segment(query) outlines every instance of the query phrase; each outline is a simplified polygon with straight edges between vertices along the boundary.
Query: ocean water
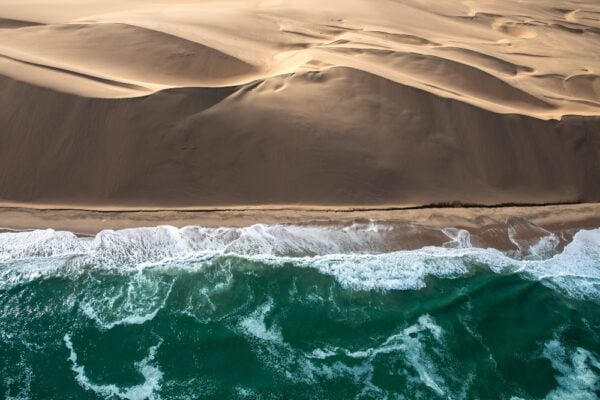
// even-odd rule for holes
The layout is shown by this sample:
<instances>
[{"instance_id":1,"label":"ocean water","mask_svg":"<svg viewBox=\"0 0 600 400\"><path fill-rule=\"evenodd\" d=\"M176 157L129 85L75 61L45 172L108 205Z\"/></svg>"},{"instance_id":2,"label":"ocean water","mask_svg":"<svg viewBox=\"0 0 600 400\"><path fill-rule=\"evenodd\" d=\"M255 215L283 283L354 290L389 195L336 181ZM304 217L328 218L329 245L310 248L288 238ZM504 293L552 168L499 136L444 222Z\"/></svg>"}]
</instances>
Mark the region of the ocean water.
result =
<instances>
[{"instance_id":1,"label":"ocean water","mask_svg":"<svg viewBox=\"0 0 600 400\"><path fill-rule=\"evenodd\" d=\"M542 399L598 399L600 395L600 229L578 231L566 246L560 246L557 236L550 233L526 245L512 238L516 248L510 252L472 246L469 232L455 229L443 230L449 240L441 246L407 250L390 247L388 238L396 227L371 222L344 227L261 225L245 228L158 227L102 232L94 237L78 237L71 233L50 230L0 233L0 399Z\"/></svg>"}]
</instances>

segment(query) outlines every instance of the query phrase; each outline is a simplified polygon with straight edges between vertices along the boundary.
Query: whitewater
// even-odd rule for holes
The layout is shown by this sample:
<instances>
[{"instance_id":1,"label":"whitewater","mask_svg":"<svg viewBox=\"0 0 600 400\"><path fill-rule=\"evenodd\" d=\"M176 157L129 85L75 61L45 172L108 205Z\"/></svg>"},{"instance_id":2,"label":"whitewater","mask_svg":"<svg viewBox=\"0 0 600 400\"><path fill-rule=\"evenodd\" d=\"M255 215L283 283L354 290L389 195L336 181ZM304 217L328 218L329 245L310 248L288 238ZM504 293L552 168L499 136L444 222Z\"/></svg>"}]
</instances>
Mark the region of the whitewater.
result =
<instances>
[{"instance_id":1,"label":"whitewater","mask_svg":"<svg viewBox=\"0 0 600 400\"><path fill-rule=\"evenodd\" d=\"M445 240L441 245L410 248L397 240L401 227L384 222L370 221L348 225L256 225L244 228L160 227L106 230L88 238L64 231L44 230L0 233L0 394L9 399L192 399L203 398L294 399L331 398L382 399L420 398L597 399L600 392L600 229L579 230L563 245L559 234L538 229L540 234L528 239L509 226L510 251L476 246L469 230L453 228L439 229Z\"/></svg>"}]
</instances>

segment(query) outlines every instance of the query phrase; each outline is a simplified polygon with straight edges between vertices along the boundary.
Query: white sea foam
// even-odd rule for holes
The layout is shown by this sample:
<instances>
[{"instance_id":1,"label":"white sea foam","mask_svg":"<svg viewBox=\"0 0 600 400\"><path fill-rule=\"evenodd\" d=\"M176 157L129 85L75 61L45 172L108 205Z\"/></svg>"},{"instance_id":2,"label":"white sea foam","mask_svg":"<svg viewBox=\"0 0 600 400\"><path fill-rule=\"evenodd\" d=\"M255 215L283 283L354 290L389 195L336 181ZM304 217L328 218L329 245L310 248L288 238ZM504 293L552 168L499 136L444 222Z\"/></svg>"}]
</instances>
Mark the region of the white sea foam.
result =
<instances>
[{"instance_id":1,"label":"white sea foam","mask_svg":"<svg viewBox=\"0 0 600 400\"><path fill-rule=\"evenodd\" d=\"M451 228L445 228L441 230L447 237L451 239L449 242L444 243L444 247L459 248L467 248L472 247L470 234L467 230L463 229Z\"/></svg>"},{"instance_id":2,"label":"white sea foam","mask_svg":"<svg viewBox=\"0 0 600 400\"><path fill-rule=\"evenodd\" d=\"M553 233L536 225L532 224L523 218L512 217L507 220L508 236L509 240L516 246L520 255L525 258L532 259L544 259L553 255L560 241L557 236Z\"/></svg>"},{"instance_id":3,"label":"white sea foam","mask_svg":"<svg viewBox=\"0 0 600 400\"><path fill-rule=\"evenodd\" d=\"M277 374L295 382L314 383L314 377L309 368L305 365L306 363L289 344L285 342L281 333L277 326L273 323L268 326L265 319L272 312L273 300L268 298L268 301L259 307L244 318L233 328L246 337L247 337L257 355L267 367L273 369Z\"/></svg>"},{"instance_id":4,"label":"white sea foam","mask_svg":"<svg viewBox=\"0 0 600 400\"><path fill-rule=\"evenodd\" d=\"M142 384L121 388L113 384L97 384L91 381L86 374L84 366L78 364L78 356L74 348L70 335L66 334L63 339L66 347L69 351L69 360L76 379L79 385L83 388L93 392L107 399L112 399L117 398L125 400L159 400L158 392L163 376L162 371L154 364L156 353L162 342L149 348L148 355L140 361L135 363L136 370L143 376L144 380Z\"/></svg>"},{"instance_id":5,"label":"white sea foam","mask_svg":"<svg viewBox=\"0 0 600 400\"><path fill-rule=\"evenodd\" d=\"M395 353L401 354L406 358L407 362L416 372L418 377L418 381L424 384L440 396L447 395L444 382L435 367L435 363L430 360L426 354L423 345L423 341L426 334L430 335L436 340L438 345L442 345L442 330L440 326L436 324L432 317L428 315L424 315L418 318L417 323L406 328L400 332L389 337L382 343L376 347L363 350L353 351L343 351L348 356L354 358L367 359L371 362L378 356Z\"/></svg>"},{"instance_id":6,"label":"white sea foam","mask_svg":"<svg viewBox=\"0 0 600 400\"><path fill-rule=\"evenodd\" d=\"M543 356L551 362L552 366L558 373L556 379L559 386L547 395L546 400L570 399L583 400L596 400L600 389L600 359L589 351L585 349L578 347L570 351L558 340L554 339L545 344Z\"/></svg>"},{"instance_id":7,"label":"white sea foam","mask_svg":"<svg viewBox=\"0 0 600 400\"><path fill-rule=\"evenodd\" d=\"M497 273L519 273L575 298L600 299L600 229L579 231L561 253L556 252L556 236L518 221L511 225L511 240L518 245L523 257L515 258L497 250L472 247L468 231L449 228L442 231L451 240L442 247L427 247L417 250L388 251L390 235L397 234L395 226L374 223L358 224L342 228L325 226L257 225L246 228L205 228L193 226L179 229L167 226L101 232L93 238L80 238L68 232L42 231L0 234L0 288L54 276L75 277L92 268L106 269L116 274L136 274L148 268L187 269L198 269L212 262L218 257L241 257L261 263L313 268L334 277L345 287L362 290L403 290L424 288L427 277L454 278L474 273L479 268L485 268ZM137 322L152 317L153 310L136 314ZM538 235L538 242L530 241L531 231ZM528 228L529 236L519 234Z\"/></svg>"},{"instance_id":8,"label":"white sea foam","mask_svg":"<svg viewBox=\"0 0 600 400\"><path fill-rule=\"evenodd\" d=\"M79 306L85 316L94 320L101 329L107 330L119 325L137 325L153 319L164 306L170 294L172 287L172 283L155 277L138 273L127 279L127 286L116 285L95 290L94 287L87 287L84 293L84 298Z\"/></svg>"},{"instance_id":9,"label":"white sea foam","mask_svg":"<svg viewBox=\"0 0 600 400\"><path fill-rule=\"evenodd\" d=\"M560 253L547 260L526 260L522 262L524 274L534 279L539 280L547 286L558 290L572 297L587 299L600 300L600 229L593 230L582 230L575 235L572 242Z\"/></svg>"},{"instance_id":10,"label":"white sea foam","mask_svg":"<svg viewBox=\"0 0 600 400\"><path fill-rule=\"evenodd\" d=\"M317 348L310 351L302 351L294 348L285 341L281 333L275 325L267 326L264 319L272 310L272 302L268 301L253 312L238 325L242 333L249 338L257 355L267 367L272 369L281 376L294 382L316 384L322 380L348 379L352 382L363 386L363 396L383 398L390 394L373 382L373 374L375 370L375 363L382 359L393 360L403 360L407 368L391 372L405 376L415 391L426 396L434 394L440 397L449 398L453 397L436 366L441 361L431 359L431 351L426 349L426 342L430 341L428 348L443 347L443 330L430 315L420 316L417 322L382 340L368 348L358 349L348 349L336 347Z\"/></svg>"},{"instance_id":11,"label":"white sea foam","mask_svg":"<svg viewBox=\"0 0 600 400\"><path fill-rule=\"evenodd\" d=\"M107 263L122 264L139 264L172 258L195 257L203 254L228 253L251 255L265 254L278 255L319 255L337 253L372 252L382 251L388 243L387 236L395 227L368 223L342 227L333 227L310 225L270 225L258 224L243 228L207 228L196 226L177 228L170 226L162 226L147 228L124 229L119 231L107 230L102 231L92 238L86 237L78 237L69 232L55 231L51 229L26 232L12 232L0 234L0 262L21 259L47 257L83 256Z\"/></svg>"},{"instance_id":12,"label":"white sea foam","mask_svg":"<svg viewBox=\"0 0 600 400\"><path fill-rule=\"evenodd\" d=\"M273 299L269 298L269 300L250 315L242 320L241 320L240 325L246 334L251 336L257 339L282 343L283 341L281 334L275 325L267 328L265 319L271 310L273 303Z\"/></svg>"}]
</instances>

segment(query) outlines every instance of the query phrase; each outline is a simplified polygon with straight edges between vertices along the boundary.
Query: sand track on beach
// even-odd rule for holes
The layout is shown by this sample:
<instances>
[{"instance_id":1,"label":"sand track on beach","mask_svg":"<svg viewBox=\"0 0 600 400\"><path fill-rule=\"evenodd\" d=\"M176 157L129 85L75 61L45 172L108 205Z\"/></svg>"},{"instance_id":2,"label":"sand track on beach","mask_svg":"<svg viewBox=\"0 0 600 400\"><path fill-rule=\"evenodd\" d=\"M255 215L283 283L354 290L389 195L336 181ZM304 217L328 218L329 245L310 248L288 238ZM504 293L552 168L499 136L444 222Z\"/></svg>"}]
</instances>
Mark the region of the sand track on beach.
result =
<instances>
[{"instance_id":1,"label":"sand track on beach","mask_svg":"<svg viewBox=\"0 0 600 400\"><path fill-rule=\"evenodd\" d=\"M451 202L484 204L600 201L600 7L592 1L495 2L486 0L472 1L318 1L84 1L0 0L0 200L73 204L181 205L248 204L428 204Z\"/></svg>"}]
</instances>

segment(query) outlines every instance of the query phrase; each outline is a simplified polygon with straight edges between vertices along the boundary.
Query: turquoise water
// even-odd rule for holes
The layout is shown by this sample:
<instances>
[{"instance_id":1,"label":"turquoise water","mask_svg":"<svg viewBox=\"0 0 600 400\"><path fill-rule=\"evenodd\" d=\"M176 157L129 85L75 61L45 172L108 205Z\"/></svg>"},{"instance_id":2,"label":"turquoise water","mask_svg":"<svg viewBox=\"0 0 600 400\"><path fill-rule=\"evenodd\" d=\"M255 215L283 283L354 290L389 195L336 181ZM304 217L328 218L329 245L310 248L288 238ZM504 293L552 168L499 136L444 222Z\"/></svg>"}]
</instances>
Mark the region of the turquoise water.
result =
<instances>
[{"instance_id":1,"label":"turquoise water","mask_svg":"<svg viewBox=\"0 0 600 400\"><path fill-rule=\"evenodd\" d=\"M552 234L532 246L508 253L471 246L467 232L452 236L443 246L409 250L391 250L385 239L394 228L373 224L345 227L257 226L241 229L176 228L166 227L103 232L93 238L80 238L68 232L47 231L0 233L0 399L23 399L597 399L600 394L600 229L581 231L561 250Z\"/></svg>"}]
</instances>

